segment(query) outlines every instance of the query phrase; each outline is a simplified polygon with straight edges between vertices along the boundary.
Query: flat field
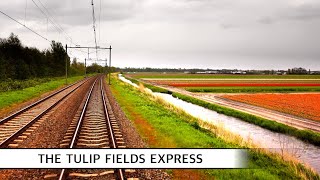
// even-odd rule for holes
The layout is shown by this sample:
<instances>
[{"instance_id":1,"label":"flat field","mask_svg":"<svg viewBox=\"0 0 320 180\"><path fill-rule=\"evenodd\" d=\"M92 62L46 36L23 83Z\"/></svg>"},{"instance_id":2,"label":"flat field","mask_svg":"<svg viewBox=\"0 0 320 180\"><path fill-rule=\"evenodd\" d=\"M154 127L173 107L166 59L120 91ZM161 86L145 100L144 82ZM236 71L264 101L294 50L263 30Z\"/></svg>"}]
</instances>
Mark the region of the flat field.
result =
<instances>
[{"instance_id":1,"label":"flat field","mask_svg":"<svg viewBox=\"0 0 320 180\"><path fill-rule=\"evenodd\" d=\"M201 128L197 120L178 110L166 105L165 103L156 100L136 89L122 82L113 75L111 90L125 114L131 121L145 141L150 147L157 148L233 148L245 147L239 144L234 137L223 136L213 131L206 130ZM249 158L248 169L243 169L221 170L217 169L195 170L183 170L175 169L166 171L173 176L173 179L303 179L304 176L307 179L317 179L318 176L298 164L293 164L286 161L276 155L269 155L259 151L259 149L249 149Z\"/></svg>"},{"instance_id":2,"label":"flat field","mask_svg":"<svg viewBox=\"0 0 320 180\"><path fill-rule=\"evenodd\" d=\"M203 92L226 93L267 92L320 92L320 75L225 75L203 74L177 74L143 73L138 73L136 74L127 74L126 76L137 79L141 79L149 82L154 84L170 86L184 89L191 92Z\"/></svg>"},{"instance_id":3,"label":"flat field","mask_svg":"<svg viewBox=\"0 0 320 180\"><path fill-rule=\"evenodd\" d=\"M142 78L150 78L155 79L155 78L159 79L163 78L167 79L178 78L182 79L186 78L188 79L192 78L209 79L218 79L220 78L225 79L229 78L236 79L283 79L320 79L320 75L240 75L212 74L194 74L174 73L166 73L168 74L160 73L129 73L131 74L127 74L127 75L132 77L141 79Z\"/></svg>"},{"instance_id":4,"label":"flat field","mask_svg":"<svg viewBox=\"0 0 320 180\"><path fill-rule=\"evenodd\" d=\"M262 107L294 115L305 118L311 119L316 121L320 121L320 108L319 104L320 100L320 94L250 94L246 95L225 95L221 97L245 103Z\"/></svg>"}]
</instances>

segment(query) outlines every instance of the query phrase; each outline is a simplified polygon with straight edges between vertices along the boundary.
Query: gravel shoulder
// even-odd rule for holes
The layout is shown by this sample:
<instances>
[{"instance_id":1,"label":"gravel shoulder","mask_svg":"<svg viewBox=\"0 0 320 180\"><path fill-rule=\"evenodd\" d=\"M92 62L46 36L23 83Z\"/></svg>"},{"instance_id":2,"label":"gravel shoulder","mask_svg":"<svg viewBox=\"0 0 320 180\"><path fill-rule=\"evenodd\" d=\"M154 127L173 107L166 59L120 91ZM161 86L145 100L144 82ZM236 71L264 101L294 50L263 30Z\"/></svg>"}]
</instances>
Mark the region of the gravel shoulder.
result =
<instances>
[{"instance_id":1,"label":"gravel shoulder","mask_svg":"<svg viewBox=\"0 0 320 180\"><path fill-rule=\"evenodd\" d=\"M40 126L35 129L28 137L28 138L19 144L18 148L59 148L60 141L62 140L72 119L73 118L90 86L92 80L90 80L81 86L82 87L78 89L61 102L46 115L42 118L43 120ZM0 171L0 179L43 179L44 175L48 174L48 170L44 169L12 169L8 170L4 169Z\"/></svg>"}]
</instances>

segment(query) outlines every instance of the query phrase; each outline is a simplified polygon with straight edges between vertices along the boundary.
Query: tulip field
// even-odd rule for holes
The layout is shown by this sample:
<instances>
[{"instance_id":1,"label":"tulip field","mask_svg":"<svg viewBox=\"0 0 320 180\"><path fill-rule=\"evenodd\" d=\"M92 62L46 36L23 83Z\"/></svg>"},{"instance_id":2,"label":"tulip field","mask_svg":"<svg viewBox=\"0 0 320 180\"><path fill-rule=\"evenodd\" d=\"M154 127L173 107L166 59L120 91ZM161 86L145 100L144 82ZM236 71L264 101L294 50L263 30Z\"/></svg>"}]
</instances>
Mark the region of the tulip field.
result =
<instances>
[{"instance_id":1,"label":"tulip field","mask_svg":"<svg viewBox=\"0 0 320 180\"><path fill-rule=\"evenodd\" d=\"M305 92L320 92L320 75L225 75L203 74L192 74L174 73L170 74L152 73L136 73L134 74L127 74L125 75L131 78L138 79L157 85L165 87L172 87L184 89L191 92L200 93L222 93L222 97L232 100L270 109L317 121L320 121L320 93L302 93ZM241 93L239 94L225 94L227 93Z\"/></svg>"},{"instance_id":2,"label":"tulip field","mask_svg":"<svg viewBox=\"0 0 320 180\"><path fill-rule=\"evenodd\" d=\"M192 74L174 73L170 74L152 73L137 73L135 74L127 74L126 76L137 79L139 79L155 84L172 87L181 88L191 92L232 93L252 93L275 92L320 92L320 75L226 75L204 74Z\"/></svg>"},{"instance_id":3,"label":"tulip field","mask_svg":"<svg viewBox=\"0 0 320 180\"><path fill-rule=\"evenodd\" d=\"M311 119L316 121L320 121L320 104L319 106L320 98L320 94L247 94L243 95L227 95L221 96L228 99L245 103L262 107L282 112L294 115L305 118Z\"/></svg>"}]
</instances>

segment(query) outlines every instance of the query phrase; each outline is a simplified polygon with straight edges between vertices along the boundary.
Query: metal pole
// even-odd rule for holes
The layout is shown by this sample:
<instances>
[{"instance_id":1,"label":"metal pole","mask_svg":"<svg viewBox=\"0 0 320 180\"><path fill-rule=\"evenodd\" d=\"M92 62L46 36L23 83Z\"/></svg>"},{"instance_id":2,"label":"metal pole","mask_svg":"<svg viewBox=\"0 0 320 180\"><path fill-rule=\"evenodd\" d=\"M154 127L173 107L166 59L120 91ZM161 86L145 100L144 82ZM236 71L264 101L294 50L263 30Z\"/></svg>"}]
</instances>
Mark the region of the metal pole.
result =
<instances>
[{"instance_id":1,"label":"metal pole","mask_svg":"<svg viewBox=\"0 0 320 180\"><path fill-rule=\"evenodd\" d=\"M104 65L105 69L105 72L107 76L108 70L108 58L106 58L105 62L107 63Z\"/></svg>"},{"instance_id":2,"label":"metal pole","mask_svg":"<svg viewBox=\"0 0 320 180\"><path fill-rule=\"evenodd\" d=\"M66 56L65 63L66 61L65 68L65 72L66 86L68 84L67 79L67 71L68 73L67 68L67 63L68 65L67 61L68 57L68 51L67 50L68 48L66 43Z\"/></svg>"},{"instance_id":3,"label":"metal pole","mask_svg":"<svg viewBox=\"0 0 320 180\"><path fill-rule=\"evenodd\" d=\"M111 49L112 49L110 44L109 55L109 85L111 85L110 77L111 75Z\"/></svg>"},{"instance_id":4,"label":"metal pole","mask_svg":"<svg viewBox=\"0 0 320 180\"><path fill-rule=\"evenodd\" d=\"M84 62L85 70L84 68L85 73L85 77L87 77L86 72L86 57L85 59L85 64Z\"/></svg>"},{"instance_id":5,"label":"metal pole","mask_svg":"<svg viewBox=\"0 0 320 180\"><path fill-rule=\"evenodd\" d=\"M85 62L85 77L86 75L86 61ZM89 47L88 50L88 59L87 60L89 60Z\"/></svg>"}]
</instances>

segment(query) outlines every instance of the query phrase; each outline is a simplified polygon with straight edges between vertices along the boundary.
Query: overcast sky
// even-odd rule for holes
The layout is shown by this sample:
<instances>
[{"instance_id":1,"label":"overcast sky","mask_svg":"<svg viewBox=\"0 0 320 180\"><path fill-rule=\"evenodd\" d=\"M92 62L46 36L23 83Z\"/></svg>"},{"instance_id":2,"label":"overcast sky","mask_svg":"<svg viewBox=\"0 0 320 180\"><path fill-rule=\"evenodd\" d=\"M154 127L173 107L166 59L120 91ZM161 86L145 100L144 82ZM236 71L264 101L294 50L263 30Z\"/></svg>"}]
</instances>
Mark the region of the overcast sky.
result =
<instances>
[{"instance_id":1,"label":"overcast sky","mask_svg":"<svg viewBox=\"0 0 320 180\"><path fill-rule=\"evenodd\" d=\"M146 67L217 68L259 69L285 69L295 67L303 67L314 70L320 70L320 0L314 0L107 0L94 0L98 46L107 46L112 45L112 64L119 67ZM32 0L45 11L40 2L48 9L51 19L60 25L71 38L73 42L82 46L94 46L94 39L91 0L67 0L63 1L49 0ZM70 40L66 41L66 33L59 33L35 5L31 0L0 0L0 10L17 19L50 40L55 40L70 45ZM18 35L23 44L41 49L49 48L49 42L42 39L15 22L0 14L1 27L0 32L0 38L8 37L11 32ZM69 56L79 58L82 62L88 54L71 50ZM108 54L100 50L97 57L105 59ZM96 58L95 53L91 53L89 57Z\"/></svg>"}]
</instances>

